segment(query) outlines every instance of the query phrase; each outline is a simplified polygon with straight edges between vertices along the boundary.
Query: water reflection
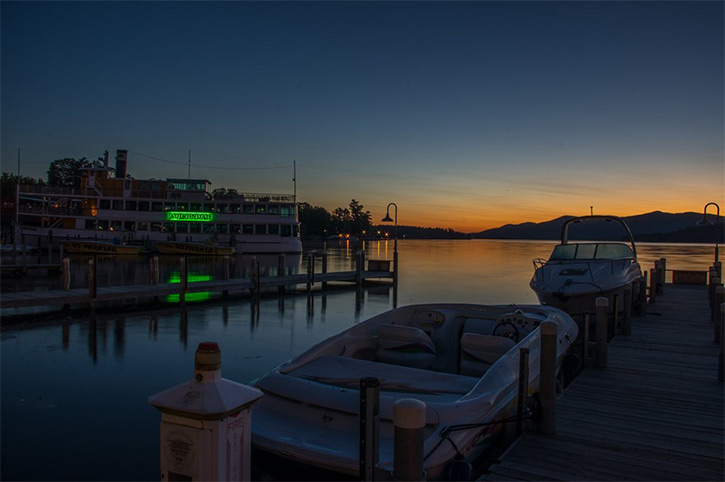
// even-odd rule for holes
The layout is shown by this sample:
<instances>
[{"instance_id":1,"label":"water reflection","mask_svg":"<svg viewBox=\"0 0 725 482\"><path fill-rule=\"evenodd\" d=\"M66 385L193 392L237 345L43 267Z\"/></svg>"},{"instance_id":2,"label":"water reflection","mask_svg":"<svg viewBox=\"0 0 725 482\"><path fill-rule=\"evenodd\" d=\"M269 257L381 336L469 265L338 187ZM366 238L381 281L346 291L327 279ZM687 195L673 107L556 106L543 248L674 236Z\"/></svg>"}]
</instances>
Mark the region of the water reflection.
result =
<instances>
[{"instance_id":1,"label":"water reflection","mask_svg":"<svg viewBox=\"0 0 725 482\"><path fill-rule=\"evenodd\" d=\"M498 304L538 302L528 285L533 271L532 258L548 256L554 244L549 242L469 241L400 241L399 246L400 277L397 294L390 285L368 285L359 290L334 288L307 293L223 299L180 306L168 303L144 312L118 314L99 309L94 317L85 312L71 317L61 313L38 316L32 323L10 326L3 322L0 426L4 443L0 446L3 480L48 480L154 480L159 476L158 412L147 404L148 396L193 377L194 348L202 341L218 341L222 350L222 376L243 383L259 377L278 364L354 324L389 309L398 303L459 302ZM638 250L643 267L648 269L659 257L667 257L669 269L706 269L712 261L712 245L641 245ZM341 246L327 245L329 271L351 270L359 245L341 242ZM148 281L148 266L123 266L113 261L102 279ZM366 243L367 259L391 259L392 243ZM223 277L221 261L210 259L209 272L190 261L190 271ZM172 261L164 267L165 277L178 270ZM233 273L241 273L247 260L235 262ZM321 270L321 256L315 256L315 270ZM37 464L37 453L43 453L44 464ZM276 256L268 267L276 269ZM36 280L38 288L50 289Z\"/></svg>"}]
</instances>

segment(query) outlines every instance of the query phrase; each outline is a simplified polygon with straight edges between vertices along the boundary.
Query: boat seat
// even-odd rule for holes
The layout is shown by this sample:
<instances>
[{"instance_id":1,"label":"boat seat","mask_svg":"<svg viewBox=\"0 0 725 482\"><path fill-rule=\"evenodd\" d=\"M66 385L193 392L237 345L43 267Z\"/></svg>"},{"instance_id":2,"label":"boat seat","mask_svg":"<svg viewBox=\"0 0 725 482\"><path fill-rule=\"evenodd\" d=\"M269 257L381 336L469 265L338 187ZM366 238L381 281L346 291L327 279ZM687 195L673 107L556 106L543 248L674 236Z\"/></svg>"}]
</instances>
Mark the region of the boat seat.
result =
<instances>
[{"instance_id":1,"label":"boat seat","mask_svg":"<svg viewBox=\"0 0 725 482\"><path fill-rule=\"evenodd\" d=\"M465 333L461 339L461 351L460 374L465 375L479 377L494 363L504 354L510 350L516 344L513 340L509 338L501 336L496 336L473 333Z\"/></svg>"},{"instance_id":2,"label":"boat seat","mask_svg":"<svg viewBox=\"0 0 725 482\"><path fill-rule=\"evenodd\" d=\"M414 327L399 325L383 324L378 327L377 333L378 337L378 348L376 354L377 358L380 362L416 368L428 369L435 358L435 347L431 339L424 331Z\"/></svg>"}]
</instances>

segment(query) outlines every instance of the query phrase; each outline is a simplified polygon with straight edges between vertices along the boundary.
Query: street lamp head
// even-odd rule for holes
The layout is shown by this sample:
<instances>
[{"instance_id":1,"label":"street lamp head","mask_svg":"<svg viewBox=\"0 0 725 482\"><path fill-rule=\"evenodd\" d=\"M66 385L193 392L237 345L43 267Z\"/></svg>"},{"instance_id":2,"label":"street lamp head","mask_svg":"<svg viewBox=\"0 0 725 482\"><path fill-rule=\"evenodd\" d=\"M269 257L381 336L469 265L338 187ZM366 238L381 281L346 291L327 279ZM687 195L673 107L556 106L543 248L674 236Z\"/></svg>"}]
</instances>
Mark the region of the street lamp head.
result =
<instances>
[{"instance_id":1,"label":"street lamp head","mask_svg":"<svg viewBox=\"0 0 725 482\"><path fill-rule=\"evenodd\" d=\"M387 212L385 217L380 221L383 222L393 222L394 220L390 217L389 212Z\"/></svg>"}]
</instances>

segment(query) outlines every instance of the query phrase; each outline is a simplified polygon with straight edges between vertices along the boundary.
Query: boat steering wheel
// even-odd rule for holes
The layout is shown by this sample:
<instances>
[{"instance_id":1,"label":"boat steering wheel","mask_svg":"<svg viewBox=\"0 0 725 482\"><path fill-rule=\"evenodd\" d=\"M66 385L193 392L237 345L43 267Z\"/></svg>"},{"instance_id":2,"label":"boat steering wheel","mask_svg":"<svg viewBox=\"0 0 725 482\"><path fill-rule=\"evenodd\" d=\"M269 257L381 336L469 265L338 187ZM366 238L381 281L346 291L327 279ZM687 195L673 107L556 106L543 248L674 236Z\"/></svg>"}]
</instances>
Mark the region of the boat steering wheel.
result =
<instances>
[{"instance_id":1,"label":"boat steering wheel","mask_svg":"<svg viewBox=\"0 0 725 482\"><path fill-rule=\"evenodd\" d=\"M520 334L518 327L512 322L507 320L505 320L498 323L494 328L492 332L493 336L502 336L511 339L515 342L519 342Z\"/></svg>"}]
</instances>

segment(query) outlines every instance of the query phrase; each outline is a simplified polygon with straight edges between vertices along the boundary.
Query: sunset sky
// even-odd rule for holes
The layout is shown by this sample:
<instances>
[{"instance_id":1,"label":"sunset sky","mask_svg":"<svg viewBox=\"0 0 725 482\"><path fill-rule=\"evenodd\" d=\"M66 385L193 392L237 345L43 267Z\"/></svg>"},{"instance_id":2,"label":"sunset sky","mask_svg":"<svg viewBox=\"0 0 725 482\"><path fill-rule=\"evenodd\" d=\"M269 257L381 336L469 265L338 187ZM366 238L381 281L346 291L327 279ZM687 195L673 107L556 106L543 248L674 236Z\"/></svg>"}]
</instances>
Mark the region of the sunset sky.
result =
<instances>
[{"instance_id":1,"label":"sunset sky","mask_svg":"<svg viewBox=\"0 0 725 482\"><path fill-rule=\"evenodd\" d=\"M509 223L545 221L562 215L609 214L624 216L654 211L700 211L711 200L725 208L723 2L213 2L1 2L1 171L17 173L19 148L21 175L45 178L50 160L68 157L98 158L105 150L128 149L130 173L137 178L187 177L191 150L191 176L244 192L292 193L295 160L298 200L332 210L357 199L378 223L390 201L398 204L398 224L454 228L469 233Z\"/></svg>"}]
</instances>

